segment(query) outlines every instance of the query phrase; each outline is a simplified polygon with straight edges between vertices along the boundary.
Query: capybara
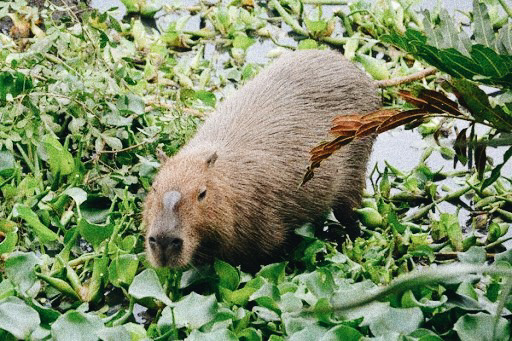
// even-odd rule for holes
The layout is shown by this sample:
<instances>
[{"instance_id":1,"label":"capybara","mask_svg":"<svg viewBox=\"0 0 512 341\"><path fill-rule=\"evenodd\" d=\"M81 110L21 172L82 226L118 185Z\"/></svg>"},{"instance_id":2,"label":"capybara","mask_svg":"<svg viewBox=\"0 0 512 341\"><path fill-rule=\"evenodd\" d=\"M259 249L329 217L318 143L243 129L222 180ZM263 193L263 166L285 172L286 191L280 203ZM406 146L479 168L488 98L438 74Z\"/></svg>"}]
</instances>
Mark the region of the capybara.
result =
<instances>
[{"instance_id":1,"label":"capybara","mask_svg":"<svg viewBox=\"0 0 512 341\"><path fill-rule=\"evenodd\" d=\"M331 209L342 223L349 223L354 218L353 207L359 205L364 187L367 163L373 141L370 137L357 140L341 148L316 171L315 177L304 186L299 187L309 160L309 152L315 145L327 139L333 116L344 114L366 114L379 108L380 100L370 78L337 52L309 50L285 53L219 105L216 111L208 116L193 138L174 156L163 162L145 202L143 221L147 229L146 246L149 259L154 266L182 267L207 261L216 257L234 263L261 264L282 253L294 229L306 223L321 223Z\"/></svg>"}]
</instances>

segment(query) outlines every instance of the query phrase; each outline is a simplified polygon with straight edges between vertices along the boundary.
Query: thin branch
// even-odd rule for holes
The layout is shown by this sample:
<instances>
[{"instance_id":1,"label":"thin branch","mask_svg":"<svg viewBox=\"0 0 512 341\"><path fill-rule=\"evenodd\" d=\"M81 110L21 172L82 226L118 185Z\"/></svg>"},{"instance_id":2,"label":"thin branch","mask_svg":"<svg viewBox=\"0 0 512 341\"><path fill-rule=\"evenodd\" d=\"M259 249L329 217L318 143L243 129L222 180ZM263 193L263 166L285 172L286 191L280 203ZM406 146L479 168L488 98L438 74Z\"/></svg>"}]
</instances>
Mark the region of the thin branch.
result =
<instances>
[{"instance_id":1,"label":"thin branch","mask_svg":"<svg viewBox=\"0 0 512 341\"><path fill-rule=\"evenodd\" d=\"M437 72L437 69L433 67L430 67L423 70L413 74L407 76L394 78L393 79L374 81L375 85L380 88L389 87L412 82L418 80L422 79Z\"/></svg>"}]
</instances>

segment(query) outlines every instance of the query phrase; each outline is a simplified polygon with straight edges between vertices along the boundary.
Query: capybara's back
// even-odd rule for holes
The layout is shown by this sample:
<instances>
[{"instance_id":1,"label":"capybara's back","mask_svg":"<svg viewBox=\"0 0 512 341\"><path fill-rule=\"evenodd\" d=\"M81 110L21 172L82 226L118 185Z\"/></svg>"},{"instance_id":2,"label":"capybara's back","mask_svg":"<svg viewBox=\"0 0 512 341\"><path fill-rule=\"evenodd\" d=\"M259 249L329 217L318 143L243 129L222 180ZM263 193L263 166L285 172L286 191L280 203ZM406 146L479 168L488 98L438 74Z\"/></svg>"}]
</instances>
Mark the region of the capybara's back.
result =
<instances>
[{"instance_id":1,"label":"capybara's back","mask_svg":"<svg viewBox=\"0 0 512 341\"><path fill-rule=\"evenodd\" d=\"M239 263L262 262L281 252L291 231L305 223L321 221L331 208L341 222L350 222L353 217L352 208L360 202L364 183L367 162L373 141L369 138L355 141L339 150L316 171L314 178L303 187L299 187L307 165L311 148L327 138L333 116L345 114L365 114L379 108L379 102L375 87L365 74L339 54L331 51L299 51L283 55L226 100L208 117L195 136L180 152L163 164L146 202L144 220L147 227L147 251L153 263L162 266L181 266L217 257Z\"/></svg>"}]
</instances>

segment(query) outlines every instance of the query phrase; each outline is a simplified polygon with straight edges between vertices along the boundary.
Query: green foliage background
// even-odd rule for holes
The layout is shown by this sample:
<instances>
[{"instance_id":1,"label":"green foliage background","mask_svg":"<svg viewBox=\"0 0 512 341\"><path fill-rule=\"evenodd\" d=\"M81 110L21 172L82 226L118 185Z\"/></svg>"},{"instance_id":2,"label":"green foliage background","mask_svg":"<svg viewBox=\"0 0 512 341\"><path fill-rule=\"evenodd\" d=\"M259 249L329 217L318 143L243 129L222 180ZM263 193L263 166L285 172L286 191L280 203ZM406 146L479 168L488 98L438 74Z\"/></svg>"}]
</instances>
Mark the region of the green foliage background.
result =
<instances>
[{"instance_id":1,"label":"green foliage background","mask_svg":"<svg viewBox=\"0 0 512 341\"><path fill-rule=\"evenodd\" d=\"M244 0L214 4L148 6L143 2L125 2L132 15L121 20L83 8L71 10L66 3L37 8L22 1L0 2L0 18L11 19L10 33L0 34L0 314L0 340L141 340L145 339L232 340L363 340L510 340L512 306L510 272L512 253L506 243L512 215L512 179L500 171L511 154L511 12L503 1L476 2L465 21L472 23L463 31L445 9L419 14L412 10L408 1L356 1L344 6L342 1L287 0L262 2ZM393 160L370 174L372 185L359 212L364 237L338 245L325 237L341 226L331 218L326 223L327 233L305 226L296 231L302 240L285 262L264 266L256 273L247 273L220 260L209 266L181 271L151 268L145 259L140 218L141 205L159 164L155 157L158 147L171 155L190 138L205 115L230 92L256 74L262 65L251 60L253 52L265 50L272 57L284 48L337 48L378 80L408 75L423 69L426 62L442 72L415 83L381 90L385 106L408 108L397 96L397 90L424 88L456 94L467 111L466 123L454 127L452 118L433 118L417 127L427 146L415 169L404 171L392 166ZM420 279L413 276L369 304L350 309L340 308L377 292L399 275L425 269L426 265L458 262L465 275L447 280L433 269ZM465 169L432 169L427 161L433 153L465 163ZM161 33L144 25L160 9L171 22ZM501 159L492 163L472 141L488 148L498 145L508 146ZM491 275L476 275L474 266L490 262L503 269ZM472 213L468 224L460 226L459 210ZM479 88L480 84L493 85L498 92L489 96ZM467 143L454 149L452 136ZM203 29L188 23L201 20ZM465 140L455 128L469 133ZM336 3L335 10L321 3Z\"/></svg>"}]
</instances>

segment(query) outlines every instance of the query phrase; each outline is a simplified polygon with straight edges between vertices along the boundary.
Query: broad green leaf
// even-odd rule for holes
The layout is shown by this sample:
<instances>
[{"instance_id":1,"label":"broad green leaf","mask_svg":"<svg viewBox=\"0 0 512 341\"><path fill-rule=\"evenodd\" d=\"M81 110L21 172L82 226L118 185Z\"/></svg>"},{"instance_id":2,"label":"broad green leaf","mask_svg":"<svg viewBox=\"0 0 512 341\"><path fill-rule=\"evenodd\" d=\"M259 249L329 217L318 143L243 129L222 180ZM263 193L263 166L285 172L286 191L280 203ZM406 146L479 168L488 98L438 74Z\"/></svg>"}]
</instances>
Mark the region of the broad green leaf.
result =
<instances>
[{"instance_id":1,"label":"broad green leaf","mask_svg":"<svg viewBox=\"0 0 512 341\"><path fill-rule=\"evenodd\" d=\"M59 341L67 341L71 340L78 341L98 341L98 333L104 328L104 324L98 316L90 313L86 313L70 310L58 318L51 326L51 333L54 340Z\"/></svg>"},{"instance_id":2,"label":"broad green leaf","mask_svg":"<svg viewBox=\"0 0 512 341\"><path fill-rule=\"evenodd\" d=\"M9 279L5 279L1 282L0 283L0 301L10 296L14 296L16 291L14 286Z\"/></svg>"},{"instance_id":3,"label":"broad green leaf","mask_svg":"<svg viewBox=\"0 0 512 341\"><path fill-rule=\"evenodd\" d=\"M109 198L101 196L95 195L88 195L86 201L80 205L80 212L82 213L82 217L86 219L90 223L94 224L98 224L105 223L107 219L110 209L112 202Z\"/></svg>"},{"instance_id":4,"label":"broad green leaf","mask_svg":"<svg viewBox=\"0 0 512 341\"><path fill-rule=\"evenodd\" d=\"M132 282L127 292L132 296L137 299L141 299L149 297L160 300L167 305L173 305L172 301L166 296L162 286L154 269L146 269L137 275Z\"/></svg>"},{"instance_id":5,"label":"broad green leaf","mask_svg":"<svg viewBox=\"0 0 512 341\"><path fill-rule=\"evenodd\" d=\"M418 328L423 321L424 317L420 308L394 308L390 307L386 313L382 314L370 324L370 329L375 336L384 335L390 332L409 334Z\"/></svg>"},{"instance_id":6,"label":"broad green leaf","mask_svg":"<svg viewBox=\"0 0 512 341\"><path fill-rule=\"evenodd\" d=\"M496 128L503 131L512 131L512 118L498 106L493 108L490 104L487 94L472 82L462 79L453 80L453 84L461 95L467 107L473 116L478 121L487 121L492 124Z\"/></svg>"},{"instance_id":7,"label":"broad green leaf","mask_svg":"<svg viewBox=\"0 0 512 341\"><path fill-rule=\"evenodd\" d=\"M61 143L56 139L48 135L43 139L43 145L46 152L47 161L53 176L55 177L57 174L64 175L68 175L74 171L74 160L70 152L64 149Z\"/></svg>"},{"instance_id":8,"label":"broad green leaf","mask_svg":"<svg viewBox=\"0 0 512 341\"><path fill-rule=\"evenodd\" d=\"M3 329L9 332L19 339L29 339L30 334L38 327L41 321L37 312L23 301L16 297L12 296L0 301L0 329Z\"/></svg>"},{"instance_id":9,"label":"broad green leaf","mask_svg":"<svg viewBox=\"0 0 512 341\"><path fill-rule=\"evenodd\" d=\"M144 114L145 110L145 106L143 98L134 94L128 94L119 97L116 104L118 110L123 110L130 111L138 115Z\"/></svg>"},{"instance_id":10,"label":"broad green leaf","mask_svg":"<svg viewBox=\"0 0 512 341\"><path fill-rule=\"evenodd\" d=\"M39 218L35 212L34 212L28 207L24 205L19 204L14 207L18 216L24 220L27 224L34 232L38 237L42 244L57 240L58 239L58 235L40 222Z\"/></svg>"},{"instance_id":11,"label":"broad green leaf","mask_svg":"<svg viewBox=\"0 0 512 341\"><path fill-rule=\"evenodd\" d=\"M219 277L219 286L223 287L230 290L234 290L238 287L240 280L240 276L238 270L233 267L229 264L220 260L215 260L214 267L216 273Z\"/></svg>"},{"instance_id":12,"label":"broad green leaf","mask_svg":"<svg viewBox=\"0 0 512 341\"><path fill-rule=\"evenodd\" d=\"M214 318L218 308L217 299L216 301L215 295L205 296L193 292L174 304L174 316L176 325L178 328L185 327L193 329L197 329L209 322Z\"/></svg>"},{"instance_id":13,"label":"broad green leaf","mask_svg":"<svg viewBox=\"0 0 512 341\"><path fill-rule=\"evenodd\" d=\"M489 77L499 78L504 76L509 73L509 69L507 65L503 59L495 52L490 48L480 45L473 45L471 51L471 56L474 61L481 66L482 74Z\"/></svg>"},{"instance_id":14,"label":"broad green leaf","mask_svg":"<svg viewBox=\"0 0 512 341\"><path fill-rule=\"evenodd\" d=\"M291 335L287 340L294 341L317 340L320 340L326 332L326 328L321 326L312 324L307 326L301 330Z\"/></svg>"},{"instance_id":15,"label":"broad green leaf","mask_svg":"<svg viewBox=\"0 0 512 341\"><path fill-rule=\"evenodd\" d=\"M466 252L460 253L458 255L459 260L464 263L480 264L484 264L485 263L487 254L484 248L479 246L471 246Z\"/></svg>"},{"instance_id":16,"label":"broad green leaf","mask_svg":"<svg viewBox=\"0 0 512 341\"><path fill-rule=\"evenodd\" d=\"M272 283L276 285L280 283L284 280L285 274L286 262L283 262L279 263L275 263L267 265L261 268L261 269L256 275L256 276L260 276L267 279L268 280Z\"/></svg>"},{"instance_id":17,"label":"broad green leaf","mask_svg":"<svg viewBox=\"0 0 512 341\"><path fill-rule=\"evenodd\" d=\"M113 285L118 287L125 286L129 286L132 282L136 274L139 262L137 256L133 254L123 254L115 258L111 263L109 269L109 280Z\"/></svg>"},{"instance_id":18,"label":"broad green leaf","mask_svg":"<svg viewBox=\"0 0 512 341\"><path fill-rule=\"evenodd\" d=\"M494 48L494 32L492 28L492 24L490 19L486 4L482 3L478 0L473 0L473 26L475 37L476 42L490 48Z\"/></svg>"},{"instance_id":19,"label":"broad green leaf","mask_svg":"<svg viewBox=\"0 0 512 341\"><path fill-rule=\"evenodd\" d=\"M0 176L3 177L9 177L14 173L16 165L14 157L9 151L5 150L0 150Z\"/></svg>"},{"instance_id":20,"label":"broad green leaf","mask_svg":"<svg viewBox=\"0 0 512 341\"><path fill-rule=\"evenodd\" d=\"M7 276L13 284L19 287L19 291L24 295L29 294L28 291L33 288L36 283L35 266L39 264L40 262L33 252L26 253L17 251L17 252L12 253L5 263L5 272Z\"/></svg>"},{"instance_id":21,"label":"broad green leaf","mask_svg":"<svg viewBox=\"0 0 512 341\"><path fill-rule=\"evenodd\" d=\"M84 239L90 243L96 248L98 247L100 243L111 236L113 232L114 228L114 224L113 223L102 225L89 223L85 218L81 218L78 223L78 227L80 234Z\"/></svg>"},{"instance_id":22,"label":"broad green leaf","mask_svg":"<svg viewBox=\"0 0 512 341\"><path fill-rule=\"evenodd\" d=\"M3 254L12 252L15 248L18 240L18 231L17 224L9 220L0 219L0 255Z\"/></svg>"},{"instance_id":23,"label":"broad green leaf","mask_svg":"<svg viewBox=\"0 0 512 341\"><path fill-rule=\"evenodd\" d=\"M113 327L100 329L97 333L98 337L103 341L131 341L131 335L126 329L124 325L120 326Z\"/></svg>"},{"instance_id":24,"label":"broad green leaf","mask_svg":"<svg viewBox=\"0 0 512 341\"><path fill-rule=\"evenodd\" d=\"M461 340L474 341L503 341L510 340L511 330L510 321L500 316L496 329L496 333L493 339L493 334L495 318L494 316L484 313L478 313L476 314L467 314L461 317L455 324L453 329L456 331Z\"/></svg>"},{"instance_id":25,"label":"broad green leaf","mask_svg":"<svg viewBox=\"0 0 512 341\"><path fill-rule=\"evenodd\" d=\"M258 305L264 307L273 311L279 314L281 313L278 303L280 299L280 294L278 288L274 285L270 283L266 283L252 294L249 299L251 301L257 301Z\"/></svg>"},{"instance_id":26,"label":"broad green leaf","mask_svg":"<svg viewBox=\"0 0 512 341\"><path fill-rule=\"evenodd\" d=\"M349 341L357 341L364 337L360 332L353 328L345 325L340 325L332 328L319 339L319 341L336 341L340 340Z\"/></svg>"},{"instance_id":27,"label":"broad green leaf","mask_svg":"<svg viewBox=\"0 0 512 341\"><path fill-rule=\"evenodd\" d=\"M508 24L503 26L498 32L497 45L498 45L497 50L500 54L505 55L512 55L512 24L510 23Z\"/></svg>"},{"instance_id":28,"label":"broad green leaf","mask_svg":"<svg viewBox=\"0 0 512 341\"><path fill-rule=\"evenodd\" d=\"M83 189L76 187L70 187L72 188L68 188L62 193L72 198L75 202L77 206L79 206L84 202L87 200L87 194Z\"/></svg>"},{"instance_id":29,"label":"broad green leaf","mask_svg":"<svg viewBox=\"0 0 512 341\"><path fill-rule=\"evenodd\" d=\"M457 251L462 251L463 247L463 238L462 231L459 224L458 218L455 214L442 213L440 216L440 221L439 223L443 226L452 245Z\"/></svg>"},{"instance_id":30,"label":"broad green leaf","mask_svg":"<svg viewBox=\"0 0 512 341\"><path fill-rule=\"evenodd\" d=\"M225 328L223 329L217 329L213 331L209 332L202 332L195 330L187 337L186 341L216 341L220 340L231 341L235 341L239 340L233 332Z\"/></svg>"},{"instance_id":31,"label":"broad green leaf","mask_svg":"<svg viewBox=\"0 0 512 341\"><path fill-rule=\"evenodd\" d=\"M246 50L254 43L254 39L251 38L244 34L237 34L233 40L233 47L235 48L239 48L245 50Z\"/></svg>"}]
</instances>

